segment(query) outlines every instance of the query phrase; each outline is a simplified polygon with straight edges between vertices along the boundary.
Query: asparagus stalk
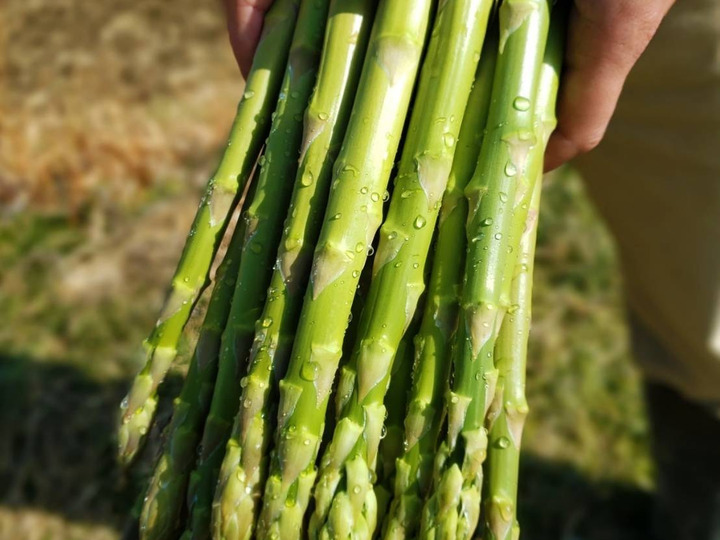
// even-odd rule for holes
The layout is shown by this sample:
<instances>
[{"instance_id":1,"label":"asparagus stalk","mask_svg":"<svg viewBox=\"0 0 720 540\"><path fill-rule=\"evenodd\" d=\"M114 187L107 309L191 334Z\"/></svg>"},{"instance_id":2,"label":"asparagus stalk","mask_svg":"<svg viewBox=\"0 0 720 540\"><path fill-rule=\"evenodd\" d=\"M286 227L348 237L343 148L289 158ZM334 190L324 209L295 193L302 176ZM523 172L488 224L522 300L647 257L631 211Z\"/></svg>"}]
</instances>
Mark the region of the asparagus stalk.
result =
<instances>
[{"instance_id":1,"label":"asparagus stalk","mask_svg":"<svg viewBox=\"0 0 720 540\"><path fill-rule=\"evenodd\" d=\"M487 492L484 513L486 536L487 540L512 540L519 537L520 532L516 517L519 460L522 431L528 408L525 396L525 372L528 336L530 331L533 263L542 180L543 156L546 143L556 124L555 107L562 57L565 28L565 15L554 11L550 28L547 47L540 77L536 107L536 124L542 143L533 148L528 159L528 178L534 179L532 194L522 199L520 205L530 205L525 222L514 226L522 228L520 246L511 287L508 315L501 328L495 348L496 364L499 374L495 400L488 414L489 431Z\"/></svg>"},{"instance_id":2,"label":"asparagus stalk","mask_svg":"<svg viewBox=\"0 0 720 540\"><path fill-rule=\"evenodd\" d=\"M343 144L336 162L328 205L314 257L310 285L306 294L287 375L280 383L280 398L276 446L271 459L271 474L266 483L263 509L258 524L258 538L296 539L301 535L303 518L315 476L315 464L332 383L342 350L343 337L357 284L371 243L381 220L383 194L386 188L412 92L430 11L431 0L420 0L410 3L400 0L383 0L376 15L356 99Z\"/></svg>"},{"instance_id":3,"label":"asparagus stalk","mask_svg":"<svg viewBox=\"0 0 720 540\"><path fill-rule=\"evenodd\" d=\"M273 265L297 170L302 132L302 116L313 88L320 54L329 0L303 0L300 6L284 78L261 165L256 192L245 216L246 230L243 252L228 322L223 333L215 387L201 443L201 450L196 470L191 475L188 492L188 505L190 513L187 537L196 539L209 537L212 501L219 472L234 417L238 411L241 386L245 372L257 321L259 333L270 323L266 320L258 320L265 302Z\"/></svg>"},{"instance_id":4,"label":"asparagus stalk","mask_svg":"<svg viewBox=\"0 0 720 540\"><path fill-rule=\"evenodd\" d=\"M390 381L384 404L387 413L378 450L378 462L374 489L377 502L378 514L377 521L381 523L388 510L392 496L392 488L395 476L396 462L403 452L403 424L406 414L409 394L415 357L412 339L419 324L413 322L398 346L396 355L393 363Z\"/></svg>"},{"instance_id":5,"label":"asparagus stalk","mask_svg":"<svg viewBox=\"0 0 720 540\"><path fill-rule=\"evenodd\" d=\"M363 311L359 333L348 369L355 369L357 374L351 395L321 463L315 494L315 510L310 522L310 538L335 538L351 522L353 538L371 538L377 523L377 504L372 486L380 435L386 410L383 404L397 347L411 320L424 285L424 268L442 197L448 181L459 130L479 58L492 0L449 0L440 6L421 76L420 83L387 217L382 227L367 304Z\"/></svg>"},{"instance_id":6,"label":"asparagus stalk","mask_svg":"<svg viewBox=\"0 0 720 540\"><path fill-rule=\"evenodd\" d=\"M467 203L463 191L473 173L481 145L490 100L497 50L497 35L489 29L482 52L473 88L469 98L459 135L458 144L440 214L433 266L429 284L427 301L420 329L415 341L417 356L404 432L405 449L396 466L397 470L392 503L384 525L383 537L388 540L414 538L419 527L423 499L430 486L434 453L442 419L444 415L443 397L448 387L451 336L457 324L458 306L458 291L461 285L466 245L464 231L467 214Z\"/></svg>"},{"instance_id":7,"label":"asparagus stalk","mask_svg":"<svg viewBox=\"0 0 720 540\"><path fill-rule=\"evenodd\" d=\"M249 539L252 534L267 467L267 454L274 426L277 380L284 375L308 277L313 248L318 236L327 200L333 163L341 142L351 109L370 30L376 0L333 0L330 8L322 57L315 90L305 113L305 126L299 167L288 216L269 289L270 301L266 302L250 358L250 366L240 400L243 405L238 412L222 465L213 508L214 537L218 539Z\"/></svg>"},{"instance_id":8,"label":"asparagus stalk","mask_svg":"<svg viewBox=\"0 0 720 540\"><path fill-rule=\"evenodd\" d=\"M182 390L175 402L172 420L167 431L167 439L150 481L140 515L139 526L142 539L157 540L174 538L179 527L189 473L196 458L196 448L209 407L217 369L218 352L220 347L221 335L229 315L231 300L240 264L240 257L244 236L244 227L240 221L234 231L224 258L216 273L215 284Z\"/></svg>"},{"instance_id":9,"label":"asparagus stalk","mask_svg":"<svg viewBox=\"0 0 720 540\"><path fill-rule=\"evenodd\" d=\"M454 384L448 396L447 446L439 452L435 491L426 503L421 526L421 538L471 538L478 523L482 485L482 465L487 451L487 431L483 424L497 382L497 371L494 366L493 349L503 316L509 305L507 280L511 278L517 253L520 240L512 229L513 217L527 210L516 204L531 187L527 178L529 153L533 147L540 144L534 129L534 107L548 24L548 0L505 0L499 8L500 40L487 128L476 170L466 189L469 206L467 232L468 248L454 361Z\"/></svg>"},{"instance_id":10,"label":"asparagus stalk","mask_svg":"<svg viewBox=\"0 0 720 540\"><path fill-rule=\"evenodd\" d=\"M286 61L293 27L295 23L297 0L278 0L266 16L265 26L230 133L227 147L215 173L209 181L194 220L158 321L143 345L145 352L145 363L122 402L118 431L119 459L123 464L129 464L137 453L153 420L157 404L157 388L164 378L177 352L177 345L184 327L202 291L207 285L208 272L230 216L255 164L270 123L270 115L280 86L282 67Z\"/></svg>"}]
</instances>

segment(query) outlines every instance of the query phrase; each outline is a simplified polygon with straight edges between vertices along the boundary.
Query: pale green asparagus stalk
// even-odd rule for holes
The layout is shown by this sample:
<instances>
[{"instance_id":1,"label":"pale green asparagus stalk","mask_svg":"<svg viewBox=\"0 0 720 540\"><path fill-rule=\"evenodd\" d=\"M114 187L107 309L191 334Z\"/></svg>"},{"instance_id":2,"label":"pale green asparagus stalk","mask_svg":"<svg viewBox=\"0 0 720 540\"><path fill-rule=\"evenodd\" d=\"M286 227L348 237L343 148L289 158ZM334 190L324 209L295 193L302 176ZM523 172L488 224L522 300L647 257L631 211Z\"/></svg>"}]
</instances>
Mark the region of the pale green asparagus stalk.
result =
<instances>
[{"instance_id":1,"label":"pale green asparagus stalk","mask_svg":"<svg viewBox=\"0 0 720 540\"><path fill-rule=\"evenodd\" d=\"M197 344L180 394L175 401L172 420L167 430L167 439L150 481L140 515L139 524L141 536L148 540L161 540L175 538L180 525L181 512L184 506L188 479L196 458L196 448L202 432L202 427L210 405L217 371L217 363L222 333L227 321L239 267L244 234L243 222L239 222L234 231L223 260L216 273L215 282L205 317L200 330Z\"/></svg>"},{"instance_id":2,"label":"pale green asparagus stalk","mask_svg":"<svg viewBox=\"0 0 720 540\"><path fill-rule=\"evenodd\" d=\"M305 126L299 168L288 215L269 289L269 301L265 305L251 355L248 376L243 382L240 408L225 453L213 506L213 529L215 539L232 540L249 539L252 534L267 468L267 456L275 423L278 379L284 375L308 279L313 250L321 225L326 205L333 164L343 137L352 106L375 10L375 0L333 0L329 13L324 46L315 89L305 114Z\"/></svg>"},{"instance_id":3,"label":"pale green asparagus stalk","mask_svg":"<svg viewBox=\"0 0 720 540\"><path fill-rule=\"evenodd\" d=\"M487 448L487 432L483 422L494 394L497 377L493 354L497 334L509 304L507 280L511 280L520 240L512 226L514 217L528 209L516 204L532 187L527 178L530 150L541 143L535 131L534 114L538 83L547 33L549 15L548 0L504 0L499 9L499 51L485 136L475 172L466 189L469 207L467 230L468 249L461 303L460 320L454 352L454 380L447 402L448 414L445 446L438 453L435 487L424 507L420 538L471 538L477 526L480 510L483 473L482 468Z\"/></svg>"},{"instance_id":4,"label":"pale green asparagus stalk","mask_svg":"<svg viewBox=\"0 0 720 540\"><path fill-rule=\"evenodd\" d=\"M246 235L228 323L223 334L215 388L201 443L198 464L191 476L188 491L189 521L187 538L198 539L209 538L212 503L219 472L233 420L239 408L239 399L257 323L259 330L268 325L268 321L259 320L264 304L291 195L295 181L303 129L302 116L306 108L315 82L327 15L329 0L302 0L285 73L269 136L266 145L254 197L245 216Z\"/></svg>"},{"instance_id":5,"label":"pale green asparagus stalk","mask_svg":"<svg viewBox=\"0 0 720 540\"><path fill-rule=\"evenodd\" d=\"M423 319L415 344L417 358L403 437L405 449L398 461L393 500L383 528L383 539L397 540L415 537L419 528L423 500L430 486L434 455L441 422L444 415L444 395L447 390L451 363L450 354L451 337L457 325L459 292L462 281L466 244L464 231L467 217L467 201L463 192L475 168L486 123L497 53L496 25L490 25L459 135L458 145L441 208L434 258Z\"/></svg>"},{"instance_id":6,"label":"pale green asparagus stalk","mask_svg":"<svg viewBox=\"0 0 720 540\"><path fill-rule=\"evenodd\" d=\"M419 297L424 288L424 269L443 194L448 181L459 131L480 55L492 0L448 0L439 7L420 81L409 128L388 213L381 230L379 245L373 268L373 276L351 362L344 370L346 380L349 369L356 372L352 392L334 432L332 440L322 459L315 491L315 510L310 521L310 539L344 537L349 523L352 538L371 539L377 524L377 502L374 495L373 482L379 441L386 411L383 402L397 348L415 312Z\"/></svg>"},{"instance_id":7,"label":"pale green asparagus stalk","mask_svg":"<svg viewBox=\"0 0 720 540\"><path fill-rule=\"evenodd\" d=\"M315 464L331 388L342 350L343 338L357 284L368 254L368 250L381 221L383 198L401 135L419 63L432 1L381 0L374 24L352 113L342 147L336 161L329 201L314 257L310 284L306 294L287 375L280 383L280 398L276 444L271 460L271 473L266 483L263 508L258 524L258 538L291 539L301 537L303 521L315 475Z\"/></svg>"},{"instance_id":8,"label":"pale green asparagus stalk","mask_svg":"<svg viewBox=\"0 0 720 540\"><path fill-rule=\"evenodd\" d=\"M540 78L536 108L536 120L537 130L542 142L533 148L528 159L528 178L534 181L532 193L519 201L520 205L529 205L525 223L513 224L520 229L521 240L510 292L510 307L501 328L495 348L495 363L499 373L495 399L488 413L489 433L488 468L484 517L486 540L513 540L519 537L520 531L516 516L519 460L522 431L528 408L525 396L525 372L528 338L530 329L533 265L545 145L556 124L555 109L566 27L565 10L560 6L553 10L549 36Z\"/></svg>"},{"instance_id":9,"label":"pale green asparagus stalk","mask_svg":"<svg viewBox=\"0 0 720 540\"><path fill-rule=\"evenodd\" d=\"M143 344L145 352L145 365L136 377L121 406L120 424L118 429L119 459L124 465L132 461L152 423L157 405L157 388L164 378L177 352L177 344L193 308L206 284L208 273L229 218L254 166L270 125L270 116L276 100L295 22L298 0L278 0L267 14L264 28L228 140L228 144L215 173L208 183L171 283L171 287L156 325Z\"/></svg>"}]
</instances>

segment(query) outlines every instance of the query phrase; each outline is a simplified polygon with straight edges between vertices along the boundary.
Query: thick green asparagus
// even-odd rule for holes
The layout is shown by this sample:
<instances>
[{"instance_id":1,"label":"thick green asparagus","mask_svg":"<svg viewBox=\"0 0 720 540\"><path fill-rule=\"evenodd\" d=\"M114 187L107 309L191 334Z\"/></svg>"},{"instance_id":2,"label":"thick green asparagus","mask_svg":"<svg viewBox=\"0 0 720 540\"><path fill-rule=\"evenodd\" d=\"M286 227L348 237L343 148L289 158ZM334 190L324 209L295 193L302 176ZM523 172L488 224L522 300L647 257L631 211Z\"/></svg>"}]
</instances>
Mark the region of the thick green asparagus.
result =
<instances>
[{"instance_id":1,"label":"thick green asparagus","mask_svg":"<svg viewBox=\"0 0 720 540\"><path fill-rule=\"evenodd\" d=\"M524 391L527 344L530 329L533 265L537 222L542 181L543 156L546 143L555 126L555 108L563 50L565 30L565 8L554 8L540 79L536 107L536 129L542 142L533 148L528 159L528 179L535 181L531 193L518 201L519 205L529 205L525 223L513 226L522 228L520 245L510 292L510 308L501 328L495 348L495 363L499 373L495 399L486 420L489 426L488 466L484 520L487 540L512 540L519 537L519 526L516 520L517 494L521 436L528 409Z\"/></svg>"},{"instance_id":2,"label":"thick green asparagus","mask_svg":"<svg viewBox=\"0 0 720 540\"><path fill-rule=\"evenodd\" d=\"M357 284L371 244L382 218L382 202L399 142L417 71L430 12L431 0L420 0L409 3L402 0L383 0L378 9L351 118L335 167L329 201L313 262L310 285L306 295L287 375L280 384L279 423L275 438L276 445L271 461L271 474L266 483L263 508L258 524L258 537L282 540L301 537L303 521L315 475L315 462L321 437L330 391L342 350L343 337Z\"/></svg>"},{"instance_id":3,"label":"thick green asparagus","mask_svg":"<svg viewBox=\"0 0 720 540\"><path fill-rule=\"evenodd\" d=\"M494 393L497 377L493 355L495 342L503 317L509 305L507 280L511 280L520 237L512 226L514 216L528 210L514 204L531 188L527 178L529 153L534 146L540 144L534 129L534 108L549 19L548 0L504 0L499 9L499 50L485 136L475 172L466 189L469 207L467 234L468 245L459 324L454 352L454 379L447 403L448 410L446 448L440 448L434 492L426 503L422 518L421 538L447 538L468 539L472 537L479 519L483 473L482 468L487 448L487 432L483 422Z\"/></svg>"},{"instance_id":4,"label":"thick green asparagus","mask_svg":"<svg viewBox=\"0 0 720 540\"><path fill-rule=\"evenodd\" d=\"M448 181L458 135L480 54L492 0L448 0L439 7L427 54L387 216L382 226L378 251L374 261L373 276L351 362L344 371L355 369L357 374L351 395L321 463L318 482L315 491L315 510L310 522L310 538L333 538L351 522L353 538L371 538L377 525L377 504L372 486L379 441L386 410L383 403L397 347L411 320L424 287L424 269L442 197Z\"/></svg>"},{"instance_id":5,"label":"thick green asparagus","mask_svg":"<svg viewBox=\"0 0 720 540\"><path fill-rule=\"evenodd\" d=\"M435 448L445 408L442 400L447 389L451 363L450 354L451 337L457 324L458 308L458 294L462 280L466 245L464 229L467 217L467 202L463 191L473 173L481 146L491 94L497 50L496 25L490 24L459 135L458 144L440 214L434 258L422 323L415 341L417 356L404 432L405 449L396 466L397 471L392 503L384 525L383 538L397 540L415 537L419 526L423 500L430 486Z\"/></svg>"},{"instance_id":6,"label":"thick green asparagus","mask_svg":"<svg viewBox=\"0 0 720 540\"><path fill-rule=\"evenodd\" d=\"M244 226L240 220L234 231L223 260L216 273L215 283L204 320L201 327L197 344L180 394L175 401L172 420L167 430L167 438L161 455L156 465L147 490L139 522L141 537L148 540L162 540L176 537L185 500L188 478L196 458L196 448L202 432L202 427L210 405L217 371L217 363L222 333L228 318L231 302L239 267L244 236Z\"/></svg>"},{"instance_id":7,"label":"thick green asparagus","mask_svg":"<svg viewBox=\"0 0 720 540\"><path fill-rule=\"evenodd\" d=\"M215 173L208 183L173 278L171 287L156 325L143 344L145 352L145 365L135 378L126 398L122 401L120 424L118 430L119 460L126 464L132 461L152 423L157 405L157 388L164 378L177 352L178 341L197 300L208 283L207 276L230 215L255 164L270 124L270 116L277 96L295 22L298 0L278 0L267 14L264 29L228 140L228 145Z\"/></svg>"},{"instance_id":8,"label":"thick green asparagus","mask_svg":"<svg viewBox=\"0 0 720 540\"><path fill-rule=\"evenodd\" d=\"M228 323L223 334L215 388L201 443L201 450L197 467L191 476L188 492L189 522L189 539L209 538L212 502L219 471L234 418L238 410L242 380L247 370L247 363L257 323L261 329L268 321L258 320L264 305L280 238L296 175L302 135L302 118L315 83L329 0L302 0L285 73L270 132L267 141L254 197L245 216L246 235Z\"/></svg>"},{"instance_id":9,"label":"thick green asparagus","mask_svg":"<svg viewBox=\"0 0 720 540\"><path fill-rule=\"evenodd\" d=\"M278 379L284 375L308 279L313 250L321 225L327 199L333 164L343 137L352 106L374 14L376 0L333 0L329 13L324 47L315 90L305 113L305 125L299 169L268 295L252 351L248 376L243 382L240 408L228 443L213 507L214 538L224 540L249 539L253 531L267 467L267 455L275 422Z\"/></svg>"}]
</instances>

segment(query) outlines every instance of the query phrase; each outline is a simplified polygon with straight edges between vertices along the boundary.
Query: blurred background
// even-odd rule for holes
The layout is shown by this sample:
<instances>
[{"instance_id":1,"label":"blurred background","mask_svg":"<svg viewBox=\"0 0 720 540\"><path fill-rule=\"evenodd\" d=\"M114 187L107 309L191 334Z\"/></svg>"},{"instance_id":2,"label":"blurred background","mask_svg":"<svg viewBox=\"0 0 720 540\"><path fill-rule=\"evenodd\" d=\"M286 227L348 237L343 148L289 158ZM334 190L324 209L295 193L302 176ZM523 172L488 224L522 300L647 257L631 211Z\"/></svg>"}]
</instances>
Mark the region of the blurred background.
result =
<instances>
[{"instance_id":1,"label":"blurred background","mask_svg":"<svg viewBox=\"0 0 720 540\"><path fill-rule=\"evenodd\" d=\"M204 184L216 162L243 86L229 49L220 2L145 0L3 0L0 4L0 424L0 540L109 540L119 538L127 515L151 463L157 443L150 445L135 470L123 473L115 466L114 428L118 404L140 364L140 343L154 322ZM647 429L638 377L629 355L620 280L612 242L587 199L580 179L569 168L547 178L540 223L534 318L528 380L531 413L525 432L520 511L524 540L644 539L653 488ZM177 391L192 343L184 340L180 364L162 392L166 404Z\"/></svg>"}]
</instances>

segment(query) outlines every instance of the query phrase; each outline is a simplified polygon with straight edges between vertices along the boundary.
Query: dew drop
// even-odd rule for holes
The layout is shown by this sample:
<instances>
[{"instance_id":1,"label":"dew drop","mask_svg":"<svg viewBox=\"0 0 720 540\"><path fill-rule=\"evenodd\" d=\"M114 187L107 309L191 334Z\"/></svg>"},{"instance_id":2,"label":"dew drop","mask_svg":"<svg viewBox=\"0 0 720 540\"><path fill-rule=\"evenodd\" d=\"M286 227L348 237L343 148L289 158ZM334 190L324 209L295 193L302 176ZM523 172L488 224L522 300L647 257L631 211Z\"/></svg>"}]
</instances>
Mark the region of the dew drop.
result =
<instances>
[{"instance_id":1,"label":"dew drop","mask_svg":"<svg viewBox=\"0 0 720 540\"><path fill-rule=\"evenodd\" d=\"M450 148L454 146L455 142L455 138L453 134L446 132L443 136L443 140L446 146Z\"/></svg>"},{"instance_id":2,"label":"dew drop","mask_svg":"<svg viewBox=\"0 0 720 540\"><path fill-rule=\"evenodd\" d=\"M263 328L267 328L271 326L273 321L271 317L267 317L262 320L261 325Z\"/></svg>"},{"instance_id":3,"label":"dew drop","mask_svg":"<svg viewBox=\"0 0 720 540\"><path fill-rule=\"evenodd\" d=\"M499 198L501 202L505 203L508 199L508 195L506 193L502 192L499 193Z\"/></svg>"},{"instance_id":4,"label":"dew drop","mask_svg":"<svg viewBox=\"0 0 720 540\"><path fill-rule=\"evenodd\" d=\"M508 438L506 437L500 437L497 442L498 447L502 449L506 449L510 446L510 442Z\"/></svg>"},{"instance_id":5,"label":"dew drop","mask_svg":"<svg viewBox=\"0 0 720 540\"><path fill-rule=\"evenodd\" d=\"M301 181L301 185L305 187L308 187L312 185L314 180L313 174L309 171L307 171L302 174Z\"/></svg>"},{"instance_id":6,"label":"dew drop","mask_svg":"<svg viewBox=\"0 0 720 540\"><path fill-rule=\"evenodd\" d=\"M515 165L512 162L508 161L505 166L504 173L505 171L506 176L511 177L515 176L517 173L517 169Z\"/></svg>"},{"instance_id":7,"label":"dew drop","mask_svg":"<svg viewBox=\"0 0 720 540\"><path fill-rule=\"evenodd\" d=\"M328 113L324 112L320 112L319 114L318 112L318 118L323 121L327 120L329 117Z\"/></svg>"},{"instance_id":8,"label":"dew drop","mask_svg":"<svg viewBox=\"0 0 720 540\"><path fill-rule=\"evenodd\" d=\"M413 226L417 229L421 229L425 226L427 222L424 216L418 215L415 219Z\"/></svg>"},{"instance_id":9,"label":"dew drop","mask_svg":"<svg viewBox=\"0 0 720 540\"><path fill-rule=\"evenodd\" d=\"M331 216L330 221L335 221L340 219L341 218L341 214L339 213L334 214L336 215Z\"/></svg>"},{"instance_id":10,"label":"dew drop","mask_svg":"<svg viewBox=\"0 0 720 540\"><path fill-rule=\"evenodd\" d=\"M487 217L480 222L481 226L486 227L492 225L493 221L494 220L490 217Z\"/></svg>"},{"instance_id":11,"label":"dew drop","mask_svg":"<svg viewBox=\"0 0 720 540\"><path fill-rule=\"evenodd\" d=\"M502 234L500 233L496 233L494 236L495 239L497 240L501 240L502 238Z\"/></svg>"},{"instance_id":12,"label":"dew drop","mask_svg":"<svg viewBox=\"0 0 720 540\"><path fill-rule=\"evenodd\" d=\"M373 192L370 197L373 202L377 202L380 200L380 196L377 192Z\"/></svg>"},{"instance_id":13,"label":"dew drop","mask_svg":"<svg viewBox=\"0 0 720 540\"><path fill-rule=\"evenodd\" d=\"M318 378L319 366L317 362L311 361L305 361L301 367L300 375L304 380L309 381L314 381Z\"/></svg>"},{"instance_id":14,"label":"dew drop","mask_svg":"<svg viewBox=\"0 0 720 540\"><path fill-rule=\"evenodd\" d=\"M246 100L248 100L254 97L255 93L255 92L251 90L248 90L244 92L243 97Z\"/></svg>"},{"instance_id":15,"label":"dew drop","mask_svg":"<svg viewBox=\"0 0 720 540\"><path fill-rule=\"evenodd\" d=\"M367 194L369 190L367 186L363 186L360 190L360 193L363 194Z\"/></svg>"},{"instance_id":16,"label":"dew drop","mask_svg":"<svg viewBox=\"0 0 720 540\"><path fill-rule=\"evenodd\" d=\"M530 106L530 102L526 97L519 96L514 99L513 104L513 108L519 111L525 111L529 110Z\"/></svg>"}]
</instances>

